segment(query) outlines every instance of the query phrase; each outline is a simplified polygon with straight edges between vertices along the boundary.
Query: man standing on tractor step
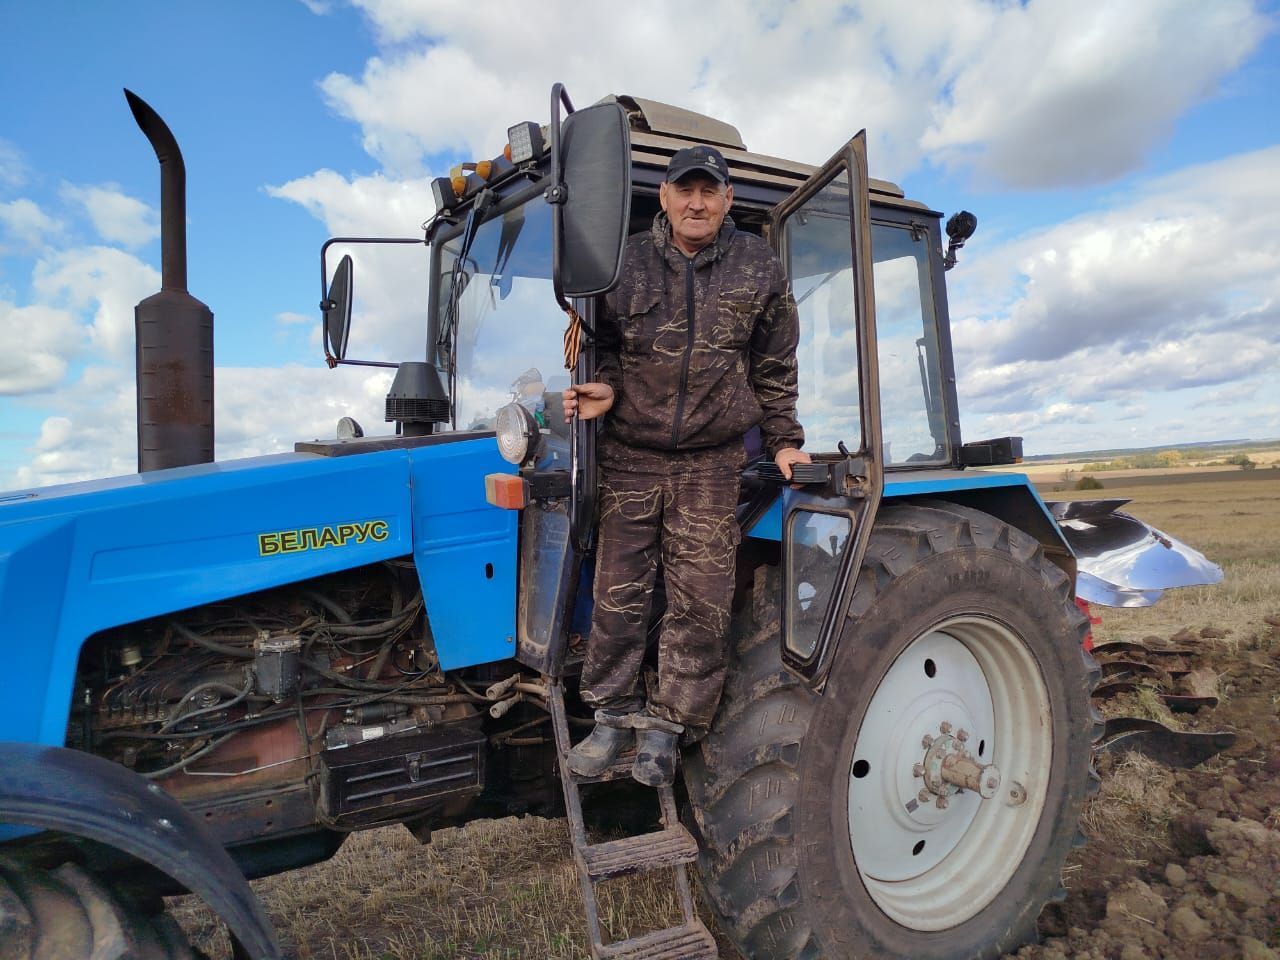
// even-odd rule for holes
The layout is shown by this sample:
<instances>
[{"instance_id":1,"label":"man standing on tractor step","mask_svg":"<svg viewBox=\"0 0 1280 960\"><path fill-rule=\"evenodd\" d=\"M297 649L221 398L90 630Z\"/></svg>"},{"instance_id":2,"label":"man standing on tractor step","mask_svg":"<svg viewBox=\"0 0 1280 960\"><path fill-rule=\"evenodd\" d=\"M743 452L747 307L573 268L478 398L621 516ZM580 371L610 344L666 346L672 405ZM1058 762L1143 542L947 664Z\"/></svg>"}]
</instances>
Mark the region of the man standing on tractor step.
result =
<instances>
[{"instance_id":1,"label":"man standing on tractor step","mask_svg":"<svg viewBox=\"0 0 1280 960\"><path fill-rule=\"evenodd\" d=\"M649 232L628 238L621 280L597 314L597 376L564 392L565 419L607 417L600 432L599 522L592 623L581 683L582 699L596 708L596 727L569 754L569 769L585 777L601 774L636 735L635 779L652 787L673 782L680 734L695 740L708 731L719 701L728 663L728 637L739 530L735 515L746 452L743 435L759 424L765 448L787 479L795 462L809 462L796 414L798 317L782 266L762 239L737 230L727 214L734 198L727 163L715 147L697 146L675 152L658 195L662 209ZM659 559L663 566L667 604L660 641L657 689L645 705L640 688L650 602Z\"/></svg>"}]
</instances>

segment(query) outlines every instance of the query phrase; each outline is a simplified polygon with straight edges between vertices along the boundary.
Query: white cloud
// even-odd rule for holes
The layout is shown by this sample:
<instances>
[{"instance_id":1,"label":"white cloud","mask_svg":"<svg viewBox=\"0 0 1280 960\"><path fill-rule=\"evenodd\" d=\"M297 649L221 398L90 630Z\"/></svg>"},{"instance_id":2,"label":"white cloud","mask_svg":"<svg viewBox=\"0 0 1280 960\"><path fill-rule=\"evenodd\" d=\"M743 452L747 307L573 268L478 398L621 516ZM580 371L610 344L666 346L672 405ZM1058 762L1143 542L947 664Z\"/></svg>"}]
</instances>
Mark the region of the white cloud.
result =
<instances>
[{"instance_id":1,"label":"white cloud","mask_svg":"<svg viewBox=\"0 0 1280 960\"><path fill-rule=\"evenodd\" d=\"M57 412L44 420L30 461L15 472L9 487L25 488L133 473L137 466L136 446L135 389L131 373L120 368L91 366L85 369L79 380L60 391L52 405Z\"/></svg>"},{"instance_id":2,"label":"white cloud","mask_svg":"<svg viewBox=\"0 0 1280 960\"><path fill-rule=\"evenodd\" d=\"M287 311L278 314L276 318L277 322L285 326L295 326L315 323L315 317L293 312Z\"/></svg>"},{"instance_id":3,"label":"white cloud","mask_svg":"<svg viewBox=\"0 0 1280 960\"><path fill-rule=\"evenodd\" d=\"M139 301L159 290L161 278L159 272L127 252L107 247L85 247L58 252L39 262L34 270L32 287L40 302L58 305L73 311L94 310L88 324L88 339L99 357L131 364L134 351L134 308Z\"/></svg>"},{"instance_id":4,"label":"white cloud","mask_svg":"<svg viewBox=\"0 0 1280 960\"><path fill-rule=\"evenodd\" d=\"M1209 5L1195 0L1134 0L1119 4L1102 0L1069 3L1034 0L1006 6L987 18L986 28L969 49L952 48L954 82L937 104L937 118L921 139L921 146L948 164L972 165L985 178L1013 187L1039 187L1106 182L1138 166L1148 150L1164 141L1185 109L1214 95L1219 79L1240 65L1266 34L1269 24L1248 0L1223 0ZM966 56L967 62L953 62L956 55Z\"/></svg>"},{"instance_id":5,"label":"white cloud","mask_svg":"<svg viewBox=\"0 0 1280 960\"><path fill-rule=\"evenodd\" d=\"M57 386L66 375L69 358L78 352L83 343L83 332L72 312L43 305L18 306L0 300L0 342L9 345L0 355L0 396L21 394L49 390Z\"/></svg>"},{"instance_id":6,"label":"white cloud","mask_svg":"<svg viewBox=\"0 0 1280 960\"><path fill-rule=\"evenodd\" d=\"M83 186L64 184L61 191L62 198L67 202L84 208L100 238L108 243L117 243L132 248L140 247L160 235L158 213L142 201L124 194L117 185Z\"/></svg>"},{"instance_id":7,"label":"white cloud","mask_svg":"<svg viewBox=\"0 0 1280 960\"><path fill-rule=\"evenodd\" d=\"M266 189L270 195L300 204L325 224L328 231L335 236L421 236L421 225L436 211L429 178L398 180L379 174L348 179L331 170L323 169L312 174Z\"/></svg>"},{"instance_id":8,"label":"white cloud","mask_svg":"<svg viewBox=\"0 0 1280 960\"><path fill-rule=\"evenodd\" d=\"M1279 146L1184 170L1147 184L1112 208L1089 213L985 251L977 244L969 246L971 261L952 273L954 338L958 352L996 377L1016 363L1060 360L1087 348L1115 347L1124 352L1152 352L1161 344L1215 331L1238 337L1248 333L1274 343L1280 306L1280 235L1275 232L1272 211L1280 207L1280 183L1272 172L1280 166ZM1014 291L995 318L980 315L992 289Z\"/></svg>"},{"instance_id":9,"label":"white cloud","mask_svg":"<svg viewBox=\"0 0 1280 960\"><path fill-rule=\"evenodd\" d=\"M338 418L355 415L369 435L390 432L382 421L383 400L390 385L390 371L346 368L336 371L292 366L281 368L218 367L215 372L215 455L219 461L291 451L295 442L333 436ZM80 379L60 392L52 406L57 412L45 419L29 463L18 470L7 487L36 487L136 472L136 395L132 371L119 367L90 366Z\"/></svg>"},{"instance_id":10,"label":"white cloud","mask_svg":"<svg viewBox=\"0 0 1280 960\"><path fill-rule=\"evenodd\" d=\"M1257 380L1247 380L1239 382L1232 383L1209 392L1196 403L1196 407L1232 407L1253 402L1257 395L1261 385Z\"/></svg>"},{"instance_id":11,"label":"white cloud","mask_svg":"<svg viewBox=\"0 0 1280 960\"><path fill-rule=\"evenodd\" d=\"M1182 170L1143 185L1111 206L1015 239L993 250L971 243L967 260L949 275L962 416L967 424L1030 436L1043 431L1037 450L1098 446L1097 436L1048 417L1055 404L1093 405L1102 424L1139 417L1151 410L1161 431L1173 431L1176 422L1202 438L1222 434L1224 415L1239 417L1226 431L1235 436L1265 436L1258 402L1247 402L1260 381L1280 366L1280 235L1274 230L1274 210L1280 207L1280 185L1272 172L1280 167L1280 146Z\"/></svg>"},{"instance_id":12,"label":"white cloud","mask_svg":"<svg viewBox=\"0 0 1280 960\"><path fill-rule=\"evenodd\" d=\"M477 157L495 154L511 121L545 117L551 81L564 80L572 94L587 101L609 92L637 94L705 112L737 124L751 149L819 163L859 127L869 129L873 173L897 177L927 157L976 171L986 180L1017 187L1104 182L1136 167L1186 109L1213 94L1218 81L1254 50L1270 26L1247 0L1226 0L1212 5L1186 0L1140 0L1120 6L1103 0L1033 0L1025 4L959 0L942 6L875 0L849 5L810 0L788 4L783 15L773 4L716 0L694 6L664 0L650 5L646 16L621 22L614 7L557 1L536 5L496 0L483 18L462 16L443 0L359 0L385 50L368 61L360 78L334 72L321 85L333 108L361 125L365 148L395 174L420 174L425 159L442 152Z\"/></svg>"},{"instance_id":13,"label":"white cloud","mask_svg":"<svg viewBox=\"0 0 1280 960\"><path fill-rule=\"evenodd\" d=\"M298 0L313 14L319 16L327 15L332 10L332 4L323 0Z\"/></svg>"},{"instance_id":14,"label":"white cloud","mask_svg":"<svg viewBox=\"0 0 1280 960\"><path fill-rule=\"evenodd\" d=\"M36 203L26 197L7 202L0 202L0 224L4 233L29 249L25 252L31 252L42 247L50 237L61 231L62 225L58 220L44 212ZM0 164L4 160L0 156Z\"/></svg>"},{"instance_id":15,"label":"white cloud","mask_svg":"<svg viewBox=\"0 0 1280 960\"><path fill-rule=\"evenodd\" d=\"M330 277L344 254L350 254L354 260L353 319L349 341L349 356L354 359L393 361L424 356L428 302L428 264L426 247L407 244L334 244L326 255ZM272 195L299 203L324 222L331 236L421 238L423 223L435 210L428 179L398 181L379 175L348 179L328 169L268 190ZM316 322L314 314L307 322Z\"/></svg>"}]
</instances>

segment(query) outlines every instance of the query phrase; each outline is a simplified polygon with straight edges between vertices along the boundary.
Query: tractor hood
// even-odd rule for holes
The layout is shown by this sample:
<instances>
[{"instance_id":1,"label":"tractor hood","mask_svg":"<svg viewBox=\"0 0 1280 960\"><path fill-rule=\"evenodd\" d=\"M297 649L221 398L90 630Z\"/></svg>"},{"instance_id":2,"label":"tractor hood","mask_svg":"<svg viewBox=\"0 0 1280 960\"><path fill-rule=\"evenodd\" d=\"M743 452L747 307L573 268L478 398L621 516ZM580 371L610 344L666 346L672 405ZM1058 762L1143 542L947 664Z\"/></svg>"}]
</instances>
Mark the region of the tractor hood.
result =
<instances>
[{"instance_id":1,"label":"tractor hood","mask_svg":"<svg viewBox=\"0 0 1280 960\"><path fill-rule=\"evenodd\" d=\"M1154 604L1167 588L1220 583L1223 578L1222 569L1199 552L1140 520L1117 509L1130 501L1124 498L1092 501L1046 502L1075 554L1078 563L1077 596L1089 602L1114 607L1142 607Z\"/></svg>"}]
</instances>

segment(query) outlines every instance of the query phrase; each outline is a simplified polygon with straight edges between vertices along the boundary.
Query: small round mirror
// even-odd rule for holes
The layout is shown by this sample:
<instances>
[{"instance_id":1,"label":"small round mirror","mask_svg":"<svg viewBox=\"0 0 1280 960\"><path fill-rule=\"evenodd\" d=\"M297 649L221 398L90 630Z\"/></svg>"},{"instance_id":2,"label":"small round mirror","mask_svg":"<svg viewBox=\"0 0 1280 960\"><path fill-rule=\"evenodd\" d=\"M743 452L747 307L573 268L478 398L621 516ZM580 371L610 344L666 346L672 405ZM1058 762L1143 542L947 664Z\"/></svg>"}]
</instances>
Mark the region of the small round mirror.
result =
<instances>
[{"instance_id":1,"label":"small round mirror","mask_svg":"<svg viewBox=\"0 0 1280 960\"><path fill-rule=\"evenodd\" d=\"M353 288L353 261L349 254L343 256L335 272L325 301L322 305L326 358L333 360L345 360L352 308Z\"/></svg>"}]
</instances>

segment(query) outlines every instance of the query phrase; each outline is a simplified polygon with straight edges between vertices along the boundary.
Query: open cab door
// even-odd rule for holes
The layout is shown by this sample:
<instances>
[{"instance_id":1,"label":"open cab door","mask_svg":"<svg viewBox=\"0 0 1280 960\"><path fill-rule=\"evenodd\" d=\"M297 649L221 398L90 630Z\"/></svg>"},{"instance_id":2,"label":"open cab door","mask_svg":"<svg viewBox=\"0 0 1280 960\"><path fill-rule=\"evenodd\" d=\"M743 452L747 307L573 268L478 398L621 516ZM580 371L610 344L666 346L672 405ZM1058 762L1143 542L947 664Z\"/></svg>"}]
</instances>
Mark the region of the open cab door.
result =
<instances>
[{"instance_id":1,"label":"open cab door","mask_svg":"<svg viewBox=\"0 0 1280 960\"><path fill-rule=\"evenodd\" d=\"M824 485L784 491L782 534L783 589L782 606L782 657L785 665L816 689L824 682L838 630L846 615L883 489L883 472L865 130L853 138L815 174L772 212L772 240L789 278L800 316L798 417L806 431L806 447L825 476Z\"/></svg>"}]
</instances>

